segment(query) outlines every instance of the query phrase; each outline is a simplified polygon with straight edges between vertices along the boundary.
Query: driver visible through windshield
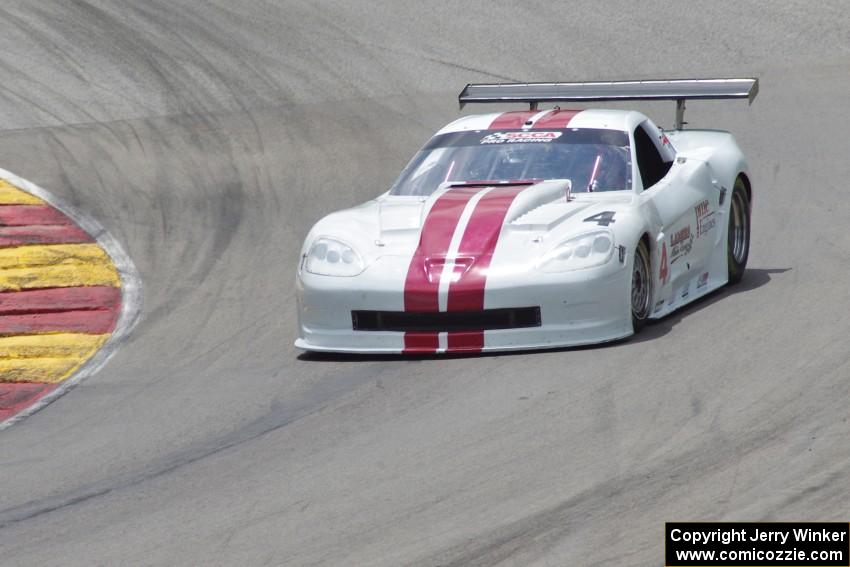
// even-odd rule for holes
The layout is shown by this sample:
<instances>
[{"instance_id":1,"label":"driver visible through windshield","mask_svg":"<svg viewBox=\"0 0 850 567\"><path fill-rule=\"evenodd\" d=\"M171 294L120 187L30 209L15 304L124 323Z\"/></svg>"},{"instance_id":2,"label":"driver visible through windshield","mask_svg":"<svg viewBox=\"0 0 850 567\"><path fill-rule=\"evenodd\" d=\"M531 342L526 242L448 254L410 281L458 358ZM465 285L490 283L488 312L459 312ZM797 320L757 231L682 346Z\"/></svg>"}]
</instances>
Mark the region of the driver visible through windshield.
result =
<instances>
[{"instance_id":1,"label":"driver visible through windshield","mask_svg":"<svg viewBox=\"0 0 850 567\"><path fill-rule=\"evenodd\" d=\"M444 183L456 183L566 179L571 179L573 192L619 191L632 189L630 149L628 134L619 130L583 128L579 129L542 130L467 131L442 134L434 137L414 156L390 191L394 195L428 196Z\"/></svg>"}]
</instances>

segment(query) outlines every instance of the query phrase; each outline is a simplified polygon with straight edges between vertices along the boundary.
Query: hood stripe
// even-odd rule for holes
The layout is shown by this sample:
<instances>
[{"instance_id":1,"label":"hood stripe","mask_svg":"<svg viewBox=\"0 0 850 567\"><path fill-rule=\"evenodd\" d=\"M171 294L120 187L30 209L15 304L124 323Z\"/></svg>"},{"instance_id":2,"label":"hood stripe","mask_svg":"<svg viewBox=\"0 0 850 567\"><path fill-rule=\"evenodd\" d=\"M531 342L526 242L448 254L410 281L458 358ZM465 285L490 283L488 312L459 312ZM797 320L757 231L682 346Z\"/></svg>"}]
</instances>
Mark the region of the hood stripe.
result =
<instances>
[{"instance_id":1,"label":"hood stripe","mask_svg":"<svg viewBox=\"0 0 850 567\"><path fill-rule=\"evenodd\" d=\"M484 297L488 271L508 211L515 198L529 186L495 187L480 199L464 231L456 256L473 258L473 265L455 281L450 282L447 304L447 311L476 311L484 309ZM475 332L449 332L448 337L448 352L479 350L484 347L484 331Z\"/></svg>"},{"instance_id":2,"label":"hood stripe","mask_svg":"<svg viewBox=\"0 0 850 567\"><path fill-rule=\"evenodd\" d=\"M493 189L489 187L478 191L468 202L462 213L454 230L450 245L446 254L442 272L440 277L438 299L439 311L444 312L448 310L447 307L449 287L454 275L458 269L463 269L463 265L458 265L458 254L466 228L469 223L479 201Z\"/></svg>"},{"instance_id":3,"label":"hood stripe","mask_svg":"<svg viewBox=\"0 0 850 567\"><path fill-rule=\"evenodd\" d=\"M432 280L428 273L428 259L433 258L444 258L447 254L459 220L468 203L482 189L461 187L448 190L434 202L423 223L418 246L410 262L404 288L404 310L408 312L439 312L439 291L440 279ZM406 332L404 353L435 353L439 347L438 332Z\"/></svg>"},{"instance_id":4,"label":"hood stripe","mask_svg":"<svg viewBox=\"0 0 850 567\"><path fill-rule=\"evenodd\" d=\"M539 118L533 125L532 129L561 129L569 127L569 124L575 116L583 111L580 110L556 109L549 112L549 113Z\"/></svg>"},{"instance_id":5,"label":"hood stripe","mask_svg":"<svg viewBox=\"0 0 850 567\"><path fill-rule=\"evenodd\" d=\"M508 211L517 196L530 186L520 186L473 188L460 187L451 189L437 198L424 220L418 246L410 262L404 288L404 308L406 312L474 311L483 310L487 274ZM480 351L484 345L484 330L442 333L445 349L449 352L466 351ZM441 349L441 332L406 332L404 338L404 353L413 354L434 353ZM433 259L444 263L439 277L429 276L430 263ZM467 270L456 277L456 261L459 257L472 262ZM445 298L441 302L441 287Z\"/></svg>"},{"instance_id":6,"label":"hood stripe","mask_svg":"<svg viewBox=\"0 0 850 567\"><path fill-rule=\"evenodd\" d=\"M490 125L488 129L492 130L497 129L518 129L523 127L526 121L531 119L539 112L535 111L508 111L497 116Z\"/></svg>"},{"instance_id":7,"label":"hood stripe","mask_svg":"<svg viewBox=\"0 0 850 567\"><path fill-rule=\"evenodd\" d=\"M517 129L528 127L535 129L560 129L567 128L574 117L583 110L559 109L551 109L553 110L535 111L510 111L499 114L490 124L488 129L492 130L501 129ZM525 125L531 120L532 125Z\"/></svg>"}]
</instances>

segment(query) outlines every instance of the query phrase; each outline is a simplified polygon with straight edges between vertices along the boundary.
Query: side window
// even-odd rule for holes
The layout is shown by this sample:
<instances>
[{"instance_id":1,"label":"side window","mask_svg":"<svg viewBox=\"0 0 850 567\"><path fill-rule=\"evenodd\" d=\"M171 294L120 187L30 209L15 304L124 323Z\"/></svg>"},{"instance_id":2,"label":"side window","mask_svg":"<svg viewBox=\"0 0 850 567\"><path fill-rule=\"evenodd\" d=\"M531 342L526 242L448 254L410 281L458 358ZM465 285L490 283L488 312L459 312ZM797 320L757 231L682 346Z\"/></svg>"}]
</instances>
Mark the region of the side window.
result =
<instances>
[{"instance_id":1,"label":"side window","mask_svg":"<svg viewBox=\"0 0 850 567\"><path fill-rule=\"evenodd\" d=\"M647 132L646 124L642 123L634 130L635 150L638 167L643 183L644 189L650 188L663 178L669 170L672 165L672 160L665 161L662 156L653 140L651 135Z\"/></svg>"}]
</instances>

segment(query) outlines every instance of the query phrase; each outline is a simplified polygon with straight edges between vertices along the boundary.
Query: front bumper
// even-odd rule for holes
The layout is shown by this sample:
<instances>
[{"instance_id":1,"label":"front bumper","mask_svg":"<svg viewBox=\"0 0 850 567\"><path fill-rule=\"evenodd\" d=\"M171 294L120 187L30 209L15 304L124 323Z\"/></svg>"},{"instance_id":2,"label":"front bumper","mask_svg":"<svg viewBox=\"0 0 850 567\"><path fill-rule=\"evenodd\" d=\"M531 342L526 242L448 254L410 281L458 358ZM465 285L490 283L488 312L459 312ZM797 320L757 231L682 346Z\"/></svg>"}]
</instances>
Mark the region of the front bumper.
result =
<instances>
[{"instance_id":1,"label":"front bumper","mask_svg":"<svg viewBox=\"0 0 850 567\"><path fill-rule=\"evenodd\" d=\"M553 348L600 343L624 338L632 334L629 298L630 282L627 266L614 259L607 264L596 268L553 274L527 269L510 273L494 271L488 276L485 292L485 309L497 309L540 306L541 326L518 328L485 330L483 337L483 346L449 347L448 332L440 332L438 352L486 352ZM397 331L357 331L353 329L351 311L356 310L404 311L404 281L410 259L398 257L383 257L362 274L352 278L319 276L302 271L297 280L299 338L294 342L297 348L310 351L374 354L405 353L405 333Z\"/></svg>"}]
</instances>

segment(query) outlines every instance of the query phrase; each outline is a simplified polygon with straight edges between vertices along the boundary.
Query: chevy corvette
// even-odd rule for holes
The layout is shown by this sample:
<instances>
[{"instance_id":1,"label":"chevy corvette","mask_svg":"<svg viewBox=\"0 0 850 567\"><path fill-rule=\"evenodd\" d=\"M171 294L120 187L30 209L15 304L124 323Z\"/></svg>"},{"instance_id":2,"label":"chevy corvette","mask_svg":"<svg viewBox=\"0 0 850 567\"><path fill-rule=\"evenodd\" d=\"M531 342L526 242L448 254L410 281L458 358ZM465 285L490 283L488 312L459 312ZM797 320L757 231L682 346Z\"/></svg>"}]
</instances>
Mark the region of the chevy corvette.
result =
<instances>
[{"instance_id":1,"label":"chevy corvette","mask_svg":"<svg viewBox=\"0 0 850 567\"><path fill-rule=\"evenodd\" d=\"M330 214L315 224L305 239L296 278L299 336L295 346L310 351L423 354L552 348L615 341L639 332L648 320L660 318L720 287L742 279L749 254L752 186L745 157L730 132L684 128L685 100L699 99L755 98L758 79L701 79L693 80L467 85L459 96L461 107L468 103L527 103L530 109L463 116L438 131L412 159L389 191L360 206ZM538 108L538 104L607 100L674 100L677 105L675 128L663 131L641 112L626 110Z\"/></svg>"}]
</instances>

